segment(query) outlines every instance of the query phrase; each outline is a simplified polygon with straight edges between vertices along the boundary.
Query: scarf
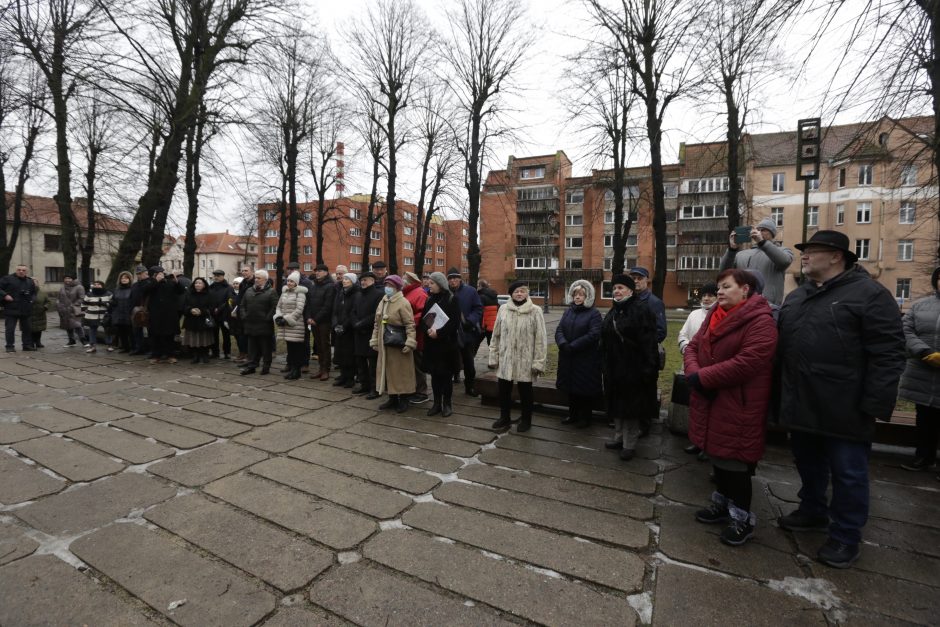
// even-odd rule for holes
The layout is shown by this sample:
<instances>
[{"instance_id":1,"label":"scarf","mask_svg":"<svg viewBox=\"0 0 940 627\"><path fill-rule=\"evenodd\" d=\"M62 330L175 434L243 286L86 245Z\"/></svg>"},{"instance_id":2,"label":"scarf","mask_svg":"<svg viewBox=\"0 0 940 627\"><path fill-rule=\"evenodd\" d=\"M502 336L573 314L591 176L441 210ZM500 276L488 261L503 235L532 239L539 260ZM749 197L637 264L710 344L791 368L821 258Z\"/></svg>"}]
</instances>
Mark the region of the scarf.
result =
<instances>
[{"instance_id":1,"label":"scarf","mask_svg":"<svg viewBox=\"0 0 940 627\"><path fill-rule=\"evenodd\" d=\"M715 307L709 322L709 332L714 332L723 320L729 316L733 312L744 304L746 299L729 309L727 310L720 306Z\"/></svg>"}]
</instances>

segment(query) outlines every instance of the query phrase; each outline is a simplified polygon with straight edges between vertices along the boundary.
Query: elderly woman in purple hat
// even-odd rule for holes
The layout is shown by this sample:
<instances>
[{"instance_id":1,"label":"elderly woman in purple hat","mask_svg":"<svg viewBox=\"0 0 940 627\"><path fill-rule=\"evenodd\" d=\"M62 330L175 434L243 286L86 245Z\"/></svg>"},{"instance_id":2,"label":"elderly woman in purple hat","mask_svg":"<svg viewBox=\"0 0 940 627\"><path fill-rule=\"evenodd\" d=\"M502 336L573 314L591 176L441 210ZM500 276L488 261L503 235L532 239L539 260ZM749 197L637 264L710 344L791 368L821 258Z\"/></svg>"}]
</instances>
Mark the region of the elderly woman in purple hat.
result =
<instances>
[{"instance_id":1,"label":"elderly woman in purple hat","mask_svg":"<svg viewBox=\"0 0 940 627\"><path fill-rule=\"evenodd\" d=\"M416 385L412 352L416 349L416 332L411 305L401 292L404 282L399 275L386 276L384 285L385 295L380 302L375 315L375 323L370 346L378 352L376 379L376 390L379 395L387 391L389 398L379 409L393 409L402 414L409 406L408 396L414 394Z\"/></svg>"}]
</instances>

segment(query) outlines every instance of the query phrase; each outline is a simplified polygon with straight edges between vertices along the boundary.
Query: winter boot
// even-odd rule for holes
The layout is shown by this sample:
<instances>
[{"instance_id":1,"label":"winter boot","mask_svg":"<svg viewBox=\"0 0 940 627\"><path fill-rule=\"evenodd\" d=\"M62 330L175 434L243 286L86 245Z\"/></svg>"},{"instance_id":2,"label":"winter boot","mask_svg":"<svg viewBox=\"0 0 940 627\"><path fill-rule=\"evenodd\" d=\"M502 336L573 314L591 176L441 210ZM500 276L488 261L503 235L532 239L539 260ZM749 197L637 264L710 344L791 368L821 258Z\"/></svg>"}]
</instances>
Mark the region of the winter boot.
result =
<instances>
[{"instance_id":1,"label":"winter boot","mask_svg":"<svg viewBox=\"0 0 940 627\"><path fill-rule=\"evenodd\" d=\"M516 429L518 433L526 432L530 430L532 418L531 414L523 414L521 417Z\"/></svg>"},{"instance_id":2,"label":"winter boot","mask_svg":"<svg viewBox=\"0 0 940 627\"><path fill-rule=\"evenodd\" d=\"M728 501L725 496L717 492L713 492L712 497L712 503L706 508L699 510L695 515L696 521L706 524L710 524L725 523L729 521Z\"/></svg>"},{"instance_id":3,"label":"winter boot","mask_svg":"<svg viewBox=\"0 0 940 627\"><path fill-rule=\"evenodd\" d=\"M389 394L388 400L381 404L378 409L382 410L386 410L390 409L397 408L398 404L398 395Z\"/></svg>"},{"instance_id":4,"label":"winter boot","mask_svg":"<svg viewBox=\"0 0 940 627\"><path fill-rule=\"evenodd\" d=\"M512 423L508 410L504 412L501 412L500 418L491 425L491 429L497 431L504 431L509 429Z\"/></svg>"},{"instance_id":5,"label":"winter boot","mask_svg":"<svg viewBox=\"0 0 940 627\"><path fill-rule=\"evenodd\" d=\"M199 353L194 351L194 355L190 362L192 364L199 364L200 362L200 357Z\"/></svg>"},{"instance_id":6,"label":"winter boot","mask_svg":"<svg viewBox=\"0 0 940 627\"><path fill-rule=\"evenodd\" d=\"M756 523L756 515L752 512L748 512L737 507L730 500L728 503L728 512L731 518L729 526L724 529L721 534L720 539L722 543L732 546L740 546L753 536L754 530Z\"/></svg>"},{"instance_id":7,"label":"winter boot","mask_svg":"<svg viewBox=\"0 0 940 627\"><path fill-rule=\"evenodd\" d=\"M467 378L464 382L465 384L465 392L467 396L474 397L478 397L479 393L475 390L474 381L475 380Z\"/></svg>"},{"instance_id":8,"label":"winter boot","mask_svg":"<svg viewBox=\"0 0 940 627\"><path fill-rule=\"evenodd\" d=\"M451 416L453 412L452 405L452 401L451 396L444 396L443 400L442 405L441 413L443 417L447 417Z\"/></svg>"},{"instance_id":9,"label":"winter boot","mask_svg":"<svg viewBox=\"0 0 940 627\"><path fill-rule=\"evenodd\" d=\"M407 395L398 395L396 406L396 413L403 413L409 409L410 405Z\"/></svg>"},{"instance_id":10,"label":"winter boot","mask_svg":"<svg viewBox=\"0 0 940 627\"><path fill-rule=\"evenodd\" d=\"M431 408L427 412L427 416L434 416L440 414L442 411L442 405L441 398L435 395L433 401Z\"/></svg>"}]
</instances>

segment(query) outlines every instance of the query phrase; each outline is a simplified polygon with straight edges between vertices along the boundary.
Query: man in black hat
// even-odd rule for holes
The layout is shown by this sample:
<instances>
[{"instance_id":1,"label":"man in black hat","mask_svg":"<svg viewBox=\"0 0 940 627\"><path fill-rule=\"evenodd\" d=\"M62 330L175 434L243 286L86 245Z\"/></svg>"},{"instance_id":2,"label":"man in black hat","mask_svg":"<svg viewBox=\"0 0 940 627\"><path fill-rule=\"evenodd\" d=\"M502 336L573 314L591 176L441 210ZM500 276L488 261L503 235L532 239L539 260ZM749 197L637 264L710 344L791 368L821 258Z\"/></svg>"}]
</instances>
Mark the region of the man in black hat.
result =
<instances>
[{"instance_id":1,"label":"man in black hat","mask_svg":"<svg viewBox=\"0 0 940 627\"><path fill-rule=\"evenodd\" d=\"M656 319L656 339L660 355L664 355L664 349L661 345L667 335L667 323L664 304L662 300L652 293L649 285L650 273L645 267L637 266L628 270L628 276L635 282L635 296L646 304ZM658 416L659 408L656 395L658 390L653 386L644 388L646 396L642 405L640 420L640 437L645 437L649 435L652 423Z\"/></svg>"},{"instance_id":2,"label":"man in black hat","mask_svg":"<svg viewBox=\"0 0 940 627\"><path fill-rule=\"evenodd\" d=\"M332 315L335 297L334 283L328 268L325 264L318 264L315 268L315 277L312 290L308 287L307 300L305 308L307 322L311 327L311 332L314 337L314 346L317 352L320 371L310 376L314 379L328 380L331 364L331 351L330 338L332 330Z\"/></svg>"},{"instance_id":3,"label":"man in black hat","mask_svg":"<svg viewBox=\"0 0 940 627\"><path fill-rule=\"evenodd\" d=\"M482 326L483 306L479 295L475 289L463 283L461 274L455 266L448 270L447 277L448 285L458 302L461 312L462 319L458 329L458 338L465 380L465 393L470 396L480 396L475 389L475 371L474 359L483 337Z\"/></svg>"},{"instance_id":4,"label":"man in black hat","mask_svg":"<svg viewBox=\"0 0 940 627\"><path fill-rule=\"evenodd\" d=\"M383 261L380 260L372 264L372 271L375 276L375 283L381 286L384 284L384 281L388 274L387 264Z\"/></svg>"},{"instance_id":5,"label":"man in black hat","mask_svg":"<svg viewBox=\"0 0 940 627\"><path fill-rule=\"evenodd\" d=\"M376 314L379 304L384 296L384 287L376 282L376 278L373 272L367 271L362 274L359 279L361 292L360 297L354 304L353 313L354 351L356 359L358 386L352 390L352 394L367 394L366 399L373 400L380 396L376 390L376 374L378 353L369 345L373 332Z\"/></svg>"},{"instance_id":6,"label":"man in black hat","mask_svg":"<svg viewBox=\"0 0 940 627\"><path fill-rule=\"evenodd\" d=\"M829 538L816 555L823 564L845 569L858 559L861 531L867 522L869 507L868 459L877 419L889 420L895 407L899 378L905 366L905 344L899 309L891 293L861 268L845 234L823 229L795 248L801 250L801 264L806 280L786 298L780 310L777 361L779 400L775 419L790 431L791 446L802 483L799 508L777 520L780 527L789 531L828 530ZM832 476L832 500L825 497Z\"/></svg>"},{"instance_id":7,"label":"man in black hat","mask_svg":"<svg viewBox=\"0 0 940 627\"><path fill-rule=\"evenodd\" d=\"M217 269L212 272L212 281L208 286L212 307L212 316L216 322L213 343L211 350L212 358L220 358L220 349L219 332L222 336L221 353L225 359L230 359L231 347L231 335L228 322L235 293L233 289L226 279L224 270Z\"/></svg>"}]
</instances>

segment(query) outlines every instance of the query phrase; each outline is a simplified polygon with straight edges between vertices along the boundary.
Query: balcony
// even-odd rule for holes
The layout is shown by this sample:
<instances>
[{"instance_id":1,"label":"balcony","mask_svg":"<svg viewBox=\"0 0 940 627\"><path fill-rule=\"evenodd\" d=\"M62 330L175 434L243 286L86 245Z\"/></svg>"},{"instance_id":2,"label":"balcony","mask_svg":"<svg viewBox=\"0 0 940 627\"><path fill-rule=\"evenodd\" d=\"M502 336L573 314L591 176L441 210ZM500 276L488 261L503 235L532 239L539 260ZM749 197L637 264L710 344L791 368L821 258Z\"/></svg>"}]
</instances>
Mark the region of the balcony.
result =
<instances>
[{"instance_id":1,"label":"balcony","mask_svg":"<svg viewBox=\"0 0 940 627\"><path fill-rule=\"evenodd\" d=\"M689 270L685 269L676 271L677 281L680 285L691 287L699 287L708 282L714 282L719 272L717 269L713 270Z\"/></svg>"},{"instance_id":2,"label":"balcony","mask_svg":"<svg viewBox=\"0 0 940 627\"><path fill-rule=\"evenodd\" d=\"M516 246L515 251L515 256L521 258L557 258L559 250L558 246L549 244L547 245L528 245Z\"/></svg>"},{"instance_id":3,"label":"balcony","mask_svg":"<svg viewBox=\"0 0 940 627\"><path fill-rule=\"evenodd\" d=\"M546 269L542 268L531 268L529 269L515 269L513 275L517 280L536 281L544 281L547 275ZM548 270L549 275L557 274L557 270Z\"/></svg>"},{"instance_id":4,"label":"balcony","mask_svg":"<svg viewBox=\"0 0 940 627\"><path fill-rule=\"evenodd\" d=\"M553 238L557 237L557 232L555 228L547 222L540 222L538 223L516 224L516 235L520 237L546 237Z\"/></svg>"},{"instance_id":5,"label":"balcony","mask_svg":"<svg viewBox=\"0 0 940 627\"><path fill-rule=\"evenodd\" d=\"M576 280L582 279L593 283L603 281L604 270L601 268L592 268L566 269L556 271L559 277L567 285Z\"/></svg>"},{"instance_id":6,"label":"balcony","mask_svg":"<svg viewBox=\"0 0 940 627\"><path fill-rule=\"evenodd\" d=\"M540 200L518 201L516 208L517 214L559 213L560 208L560 204L558 199L544 199Z\"/></svg>"},{"instance_id":7,"label":"balcony","mask_svg":"<svg viewBox=\"0 0 940 627\"><path fill-rule=\"evenodd\" d=\"M711 257L722 257L728 248L727 242L720 244L688 244L682 243L677 246L674 252L671 251L666 254L679 257L688 256Z\"/></svg>"},{"instance_id":8,"label":"balcony","mask_svg":"<svg viewBox=\"0 0 940 627\"><path fill-rule=\"evenodd\" d=\"M720 218L684 219L679 221L677 227L678 233L704 232L709 231L719 231L725 233L730 232L728 225L728 221L725 216Z\"/></svg>"}]
</instances>

